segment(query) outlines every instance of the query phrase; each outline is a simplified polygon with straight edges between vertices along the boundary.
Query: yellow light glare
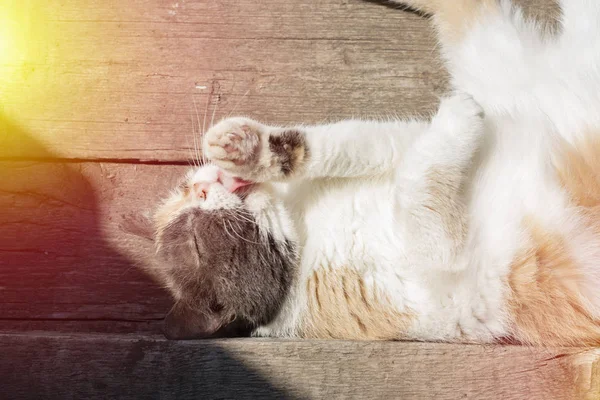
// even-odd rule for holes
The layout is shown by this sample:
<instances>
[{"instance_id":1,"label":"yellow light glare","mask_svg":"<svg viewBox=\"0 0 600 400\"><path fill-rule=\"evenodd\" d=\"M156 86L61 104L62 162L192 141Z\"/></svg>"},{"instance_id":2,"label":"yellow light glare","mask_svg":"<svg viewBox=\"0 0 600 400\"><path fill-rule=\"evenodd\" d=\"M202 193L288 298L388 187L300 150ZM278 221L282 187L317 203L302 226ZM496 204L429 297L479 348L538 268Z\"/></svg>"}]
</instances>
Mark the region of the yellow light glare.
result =
<instances>
[{"instance_id":1,"label":"yellow light glare","mask_svg":"<svg viewBox=\"0 0 600 400\"><path fill-rule=\"evenodd\" d=\"M49 44L53 37L51 33L45 12L47 11L43 0L0 0L0 103L6 103L18 97L22 98L26 97L25 89L31 81L29 77L32 66L39 66L45 64L47 59Z\"/></svg>"},{"instance_id":2,"label":"yellow light glare","mask_svg":"<svg viewBox=\"0 0 600 400\"><path fill-rule=\"evenodd\" d=\"M50 98L57 95L50 90L46 83L54 72L53 60L49 55L50 44L56 42L54 31L50 26L48 12L49 8L47 0L0 0L0 114L23 127L24 120L38 114L42 105ZM0 144L2 141L2 135L0 131Z\"/></svg>"},{"instance_id":3,"label":"yellow light glare","mask_svg":"<svg viewBox=\"0 0 600 400\"><path fill-rule=\"evenodd\" d=\"M0 65L8 65L15 66L24 62L27 49L26 42L30 33L28 28L31 22L24 13L22 9L17 7L17 3L13 3L9 1L8 4L0 5Z\"/></svg>"},{"instance_id":4,"label":"yellow light glare","mask_svg":"<svg viewBox=\"0 0 600 400\"><path fill-rule=\"evenodd\" d=\"M0 20L0 64L14 64L19 62L19 47L13 29L11 29L11 23L9 22Z\"/></svg>"}]
</instances>

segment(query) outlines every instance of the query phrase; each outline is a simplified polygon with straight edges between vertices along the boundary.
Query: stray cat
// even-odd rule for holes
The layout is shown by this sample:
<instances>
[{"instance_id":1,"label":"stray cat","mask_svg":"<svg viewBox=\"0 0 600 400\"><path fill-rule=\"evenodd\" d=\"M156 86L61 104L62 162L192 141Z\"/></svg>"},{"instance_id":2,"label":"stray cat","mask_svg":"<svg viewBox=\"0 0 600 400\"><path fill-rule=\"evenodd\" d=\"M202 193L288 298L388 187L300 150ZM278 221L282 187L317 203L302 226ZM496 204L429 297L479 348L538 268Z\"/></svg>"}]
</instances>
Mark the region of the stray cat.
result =
<instances>
[{"instance_id":1,"label":"stray cat","mask_svg":"<svg viewBox=\"0 0 600 400\"><path fill-rule=\"evenodd\" d=\"M172 338L209 337L232 323L248 327L257 336L357 339L407 339L485 343L506 341L538 345L600 345L600 2L593 0L563 0L562 32L555 36L544 35L506 0L405 0L403 4L432 15L456 92L443 100L432 122L404 121L381 122L352 120L320 126L272 127L247 118L227 118L210 129L203 138L203 150L210 163L191 172L155 215L158 265L147 270L173 294L176 304L166 319L166 334Z\"/></svg>"}]
</instances>

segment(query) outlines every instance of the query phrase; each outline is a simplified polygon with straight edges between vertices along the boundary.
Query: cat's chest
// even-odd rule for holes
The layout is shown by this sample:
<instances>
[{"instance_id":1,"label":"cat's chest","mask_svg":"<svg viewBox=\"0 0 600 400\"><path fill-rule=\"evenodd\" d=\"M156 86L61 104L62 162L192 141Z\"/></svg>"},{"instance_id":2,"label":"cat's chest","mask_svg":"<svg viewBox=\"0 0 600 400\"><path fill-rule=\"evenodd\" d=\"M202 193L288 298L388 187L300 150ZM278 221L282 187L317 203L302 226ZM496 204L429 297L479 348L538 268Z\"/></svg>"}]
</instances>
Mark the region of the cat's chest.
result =
<instances>
[{"instance_id":1,"label":"cat's chest","mask_svg":"<svg viewBox=\"0 0 600 400\"><path fill-rule=\"evenodd\" d=\"M302 246L322 255L332 261L336 259L346 262L352 259L360 259L364 262L370 260L380 262L395 246L393 207L393 187L387 176L376 179L355 179L315 181L303 184L290 190L287 201Z\"/></svg>"}]
</instances>

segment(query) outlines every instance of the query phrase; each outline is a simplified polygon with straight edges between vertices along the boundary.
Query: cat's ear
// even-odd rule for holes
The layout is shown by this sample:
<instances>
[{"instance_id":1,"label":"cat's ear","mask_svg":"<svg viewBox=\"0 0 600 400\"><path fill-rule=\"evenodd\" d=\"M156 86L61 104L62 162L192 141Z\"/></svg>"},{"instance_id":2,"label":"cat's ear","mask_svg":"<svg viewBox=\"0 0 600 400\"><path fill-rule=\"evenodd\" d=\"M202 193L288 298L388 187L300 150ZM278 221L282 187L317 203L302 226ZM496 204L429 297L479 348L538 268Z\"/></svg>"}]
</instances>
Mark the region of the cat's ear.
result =
<instances>
[{"instance_id":1,"label":"cat's ear","mask_svg":"<svg viewBox=\"0 0 600 400\"><path fill-rule=\"evenodd\" d=\"M177 302L165 318L163 331L165 336L169 339L181 340L206 338L211 336L221 328L226 322L224 316L219 312L211 311L203 312L190 308L185 302Z\"/></svg>"}]
</instances>

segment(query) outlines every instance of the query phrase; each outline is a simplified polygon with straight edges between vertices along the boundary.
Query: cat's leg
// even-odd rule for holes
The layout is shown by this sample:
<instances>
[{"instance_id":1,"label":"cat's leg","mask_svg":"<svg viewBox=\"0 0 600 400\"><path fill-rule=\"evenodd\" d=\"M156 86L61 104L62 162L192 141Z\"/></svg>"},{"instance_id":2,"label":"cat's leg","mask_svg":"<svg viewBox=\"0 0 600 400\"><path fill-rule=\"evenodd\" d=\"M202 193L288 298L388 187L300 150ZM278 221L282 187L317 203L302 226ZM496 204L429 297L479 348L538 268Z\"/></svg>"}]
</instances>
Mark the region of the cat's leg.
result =
<instances>
[{"instance_id":1,"label":"cat's leg","mask_svg":"<svg viewBox=\"0 0 600 400\"><path fill-rule=\"evenodd\" d=\"M399 0L395 2L420 9L430 14L437 31L442 55L446 62L454 87L473 95L476 101L488 112L498 111L507 113L530 105L534 108L536 103L530 101L538 88L542 89L547 82L540 81L548 74L544 74L553 63L547 54L548 44L541 33L534 24L526 22L521 12L507 0Z\"/></svg>"},{"instance_id":2,"label":"cat's leg","mask_svg":"<svg viewBox=\"0 0 600 400\"><path fill-rule=\"evenodd\" d=\"M233 174L244 179L257 182L295 178L309 179L331 177L349 177L372 176L391 171L403 156L405 151L419 134L426 130L428 123L395 121L387 122L350 120L331 124L288 128L272 127L247 118L228 118L218 123L207 132L203 141L203 149L207 159Z\"/></svg>"},{"instance_id":3,"label":"cat's leg","mask_svg":"<svg viewBox=\"0 0 600 400\"><path fill-rule=\"evenodd\" d=\"M470 97L462 92L451 97L444 99L427 132L417 139L398 169L396 179L398 189L396 217L403 236L403 241L411 245L405 249L404 254L407 262L417 268L424 267L426 271L436 267L447 269L459 269L465 266L456 261L465 243L467 232L467 210L464 196L465 184L470 174L470 167L473 159L481 144L484 132L482 108Z\"/></svg>"}]
</instances>

